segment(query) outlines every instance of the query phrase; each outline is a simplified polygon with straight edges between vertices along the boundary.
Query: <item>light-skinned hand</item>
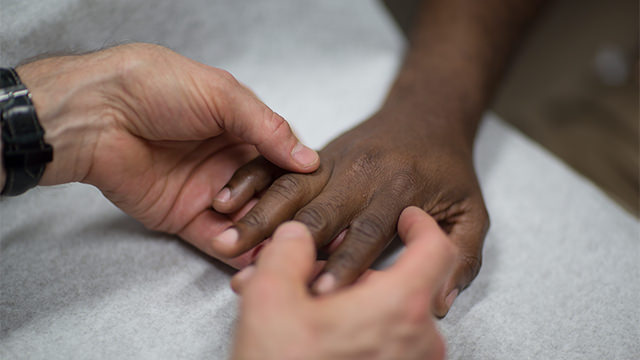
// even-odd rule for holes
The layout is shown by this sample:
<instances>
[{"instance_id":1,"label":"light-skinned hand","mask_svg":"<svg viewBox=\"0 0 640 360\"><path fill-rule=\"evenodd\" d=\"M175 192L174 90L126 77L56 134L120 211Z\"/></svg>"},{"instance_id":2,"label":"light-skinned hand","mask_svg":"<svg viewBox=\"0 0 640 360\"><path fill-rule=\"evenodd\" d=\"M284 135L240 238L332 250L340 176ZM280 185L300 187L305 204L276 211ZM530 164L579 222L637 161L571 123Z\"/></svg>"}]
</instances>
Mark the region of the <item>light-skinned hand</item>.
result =
<instances>
[{"instance_id":1,"label":"light-skinned hand","mask_svg":"<svg viewBox=\"0 0 640 360\"><path fill-rule=\"evenodd\" d=\"M46 132L45 140L54 147L54 161L48 165L40 184L49 185L78 181L95 185L116 205L151 229L176 234L210 255L219 256L211 248L211 240L230 225L237 214L221 215L211 209L213 200L238 167L260 154L282 167L295 172L313 172L319 165L318 154L300 143L285 120L264 104L228 72L196 62L163 47L146 44L128 44L85 55L46 58L18 67L17 72L32 94L32 99L41 123ZM247 259L230 263L238 267L245 265L251 260Z\"/></svg>"}]
</instances>

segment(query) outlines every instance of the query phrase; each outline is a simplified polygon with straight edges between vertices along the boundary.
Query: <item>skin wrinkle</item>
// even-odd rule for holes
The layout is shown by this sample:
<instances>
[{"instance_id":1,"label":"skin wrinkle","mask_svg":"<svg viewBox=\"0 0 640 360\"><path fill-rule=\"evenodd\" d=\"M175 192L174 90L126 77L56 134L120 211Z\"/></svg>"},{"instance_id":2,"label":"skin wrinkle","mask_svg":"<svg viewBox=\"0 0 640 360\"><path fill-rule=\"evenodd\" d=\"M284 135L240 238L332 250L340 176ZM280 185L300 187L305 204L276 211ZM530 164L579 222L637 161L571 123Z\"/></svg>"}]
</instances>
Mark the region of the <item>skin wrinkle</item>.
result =
<instances>
[{"instance_id":1,"label":"skin wrinkle","mask_svg":"<svg viewBox=\"0 0 640 360\"><path fill-rule=\"evenodd\" d=\"M221 109L228 109L230 105L226 104L221 105L217 102L227 100L227 96L220 96L220 94L225 94L225 91L222 91L218 81L210 81L206 83L211 85L212 90L211 92L217 95L211 96L207 95L198 87L196 87L203 99L209 99L206 103L207 109L209 113L209 118L214 120L218 128L225 131L225 123L221 120L226 117L219 115L224 113ZM228 76L232 76L226 71L222 70L216 74L221 78L224 79L229 83ZM199 83L194 78L190 76L191 83ZM211 70L210 68L206 68L206 70Z\"/></svg>"}]
</instances>

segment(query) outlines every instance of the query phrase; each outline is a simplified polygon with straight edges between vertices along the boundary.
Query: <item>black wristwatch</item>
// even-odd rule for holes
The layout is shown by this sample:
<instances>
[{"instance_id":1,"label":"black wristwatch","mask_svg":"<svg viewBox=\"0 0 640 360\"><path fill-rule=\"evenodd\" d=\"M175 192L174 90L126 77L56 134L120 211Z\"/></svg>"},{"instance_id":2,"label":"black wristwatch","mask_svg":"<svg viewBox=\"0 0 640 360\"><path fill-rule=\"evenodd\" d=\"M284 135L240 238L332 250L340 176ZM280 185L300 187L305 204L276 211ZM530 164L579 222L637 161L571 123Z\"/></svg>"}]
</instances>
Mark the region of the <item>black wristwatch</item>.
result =
<instances>
[{"instance_id":1,"label":"black wristwatch","mask_svg":"<svg viewBox=\"0 0 640 360\"><path fill-rule=\"evenodd\" d=\"M38 120L35 109L31 101L31 94L21 81L14 69L10 68L0 68L0 117L3 165L5 169L6 179L1 195L8 196L20 195L38 184L44 172L47 163L53 161L53 150L51 146L44 142L44 131Z\"/></svg>"}]
</instances>

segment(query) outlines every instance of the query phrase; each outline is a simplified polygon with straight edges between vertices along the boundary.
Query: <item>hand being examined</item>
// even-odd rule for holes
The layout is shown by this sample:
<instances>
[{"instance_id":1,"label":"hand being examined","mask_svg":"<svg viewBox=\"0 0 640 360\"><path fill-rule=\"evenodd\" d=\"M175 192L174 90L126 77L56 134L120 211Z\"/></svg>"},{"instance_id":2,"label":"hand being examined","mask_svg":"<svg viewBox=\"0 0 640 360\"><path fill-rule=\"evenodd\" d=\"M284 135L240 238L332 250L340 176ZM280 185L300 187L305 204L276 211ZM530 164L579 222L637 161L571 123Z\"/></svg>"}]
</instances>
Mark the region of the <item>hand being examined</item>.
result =
<instances>
[{"instance_id":1,"label":"hand being examined","mask_svg":"<svg viewBox=\"0 0 640 360\"><path fill-rule=\"evenodd\" d=\"M320 152L321 166L316 172L309 174L288 173L276 178L281 172L261 157L239 169L214 202L214 208L223 213L231 213L239 210L257 194L263 192L257 204L230 229L217 238L213 245L215 251L225 256L234 257L254 247L270 236L279 224L292 218L307 225L318 248L328 250L330 254L324 269L312 286L317 293L325 293L354 282L373 263L394 236L399 214L408 206L418 206L434 217L461 251L456 261L456 269L437 298L435 309L436 315L444 316L459 291L466 287L476 275L480 267L482 244L488 225L488 218L472 164L470 149L450 136L425 126L409 130L397 125L400 117L411 115L386 108L369 120L337 138Z\"/></svg>"}]
</instances>

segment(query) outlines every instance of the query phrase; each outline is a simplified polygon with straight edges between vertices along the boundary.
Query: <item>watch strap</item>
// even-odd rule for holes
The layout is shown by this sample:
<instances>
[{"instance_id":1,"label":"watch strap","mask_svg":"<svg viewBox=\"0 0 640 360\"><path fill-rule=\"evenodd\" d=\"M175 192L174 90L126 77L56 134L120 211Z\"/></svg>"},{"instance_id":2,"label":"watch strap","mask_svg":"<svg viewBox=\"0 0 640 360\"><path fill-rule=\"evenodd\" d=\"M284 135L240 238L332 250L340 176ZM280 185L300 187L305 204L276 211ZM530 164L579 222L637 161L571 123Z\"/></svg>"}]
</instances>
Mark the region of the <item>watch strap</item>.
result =
<instances>
[{"instance_id":1,"label":"watch strap","mask_svg":"<svg viewBox=\"0 0 640 360\"><path fill-rule=\"evenodd\" d=\"M43 174L47 163L53 160L53 148L44 141L44 130L40 124L28 90L20 80L15 70L0 68L0 121L2 129L2 154L6 177L5 184L1 194L7 196L13 196L21 194L37 185Z\"/></svg>"}]
</instances>

